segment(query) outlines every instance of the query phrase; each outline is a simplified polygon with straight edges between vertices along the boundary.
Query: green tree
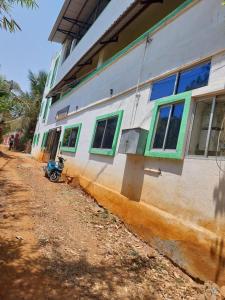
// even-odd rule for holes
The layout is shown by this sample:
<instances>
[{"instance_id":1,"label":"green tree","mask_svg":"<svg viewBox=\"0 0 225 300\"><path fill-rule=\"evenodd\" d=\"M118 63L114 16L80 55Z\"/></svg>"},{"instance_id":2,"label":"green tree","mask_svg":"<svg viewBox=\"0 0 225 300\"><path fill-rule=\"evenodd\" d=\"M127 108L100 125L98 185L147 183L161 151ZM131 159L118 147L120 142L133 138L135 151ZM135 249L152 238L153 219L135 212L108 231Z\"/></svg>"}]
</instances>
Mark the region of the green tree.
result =
<instances>
[{"instance_id":1,"label":"green tree","mask_svg":"<svg viewBox=\"0 0 225 300\"><path fill-rule=\"evenodd\" d=\"M10 82L6 80L3 76L0 76L0 143L2 139L2 137L10 128L6 122L8 120L12 118L12 113L11 115L12 108L16 106L15 105L14 91L19 89L19 86L13 82Z\"/></svg>"},{"instance_id":2,"label":"green tree","mask_svg":"<svg viewBox=\"0 0 225 300\"><path fill-rule=\"evenodd\" d=\"M0 113L4 113L12 111L12 109L15 109L16 101L16 97L17 99L18 95L22 94L22 91L17 83L12 81L7 81L4 77L0 75Z\"/></svg>"},{"instance_id":3,"label":"green tree","mask_svg":"<svg viewBox=\"0 0 225 300\"><path fill-rule=\"evenodd\" d=\"M17 83L11 81L7 81L4 77L0 76L0 131L5 133L6 130L11 131L15 131L23 128L24 136L21 142L20 149L23 150L27 141L32 140L35 129L36 124L39 113L43 95L47 78L47 72L41 71L36 74L30 71L29 71L28 75L28 79L30 83L30 92L23 92Z\"/></svg>"},{"instance_id":4,"label":"green tree","mask_svg":"<svg viewBox=\"0 0 225 300\"><path fill-rule=\"evenodd\" d=\"M28 140L32 140L40 109L43 96L46 83L47 79L47 73L43 71L40 71L36 74L30 71L29 71L28 75L28 79L30 83L30 93L24 93L24 94L20 96L19 102L21 105L23 109L23 121L24 137L22 141L21 140L22 144L25 144ZM18 108L17 106L17 111L19 111Z\"/></svg>"},{"instance_id":5,"label":"green tree","mask_svg":"<svg viewBox=\"0 0 225 300\"><path fill-rule=\"evenodd\" d=\"M20 5L22 7L32 8L37 7L37 5L36 0L0 0L0 28L13 32L17 29L21 30L20 26L18 24L12 16L11 13L12 8L16 5Z\"/></svg>"},{"instance_id":6,"label":"green tree","mask_svg":"<svg viewBox=\"0 0 225 300\"><path fill-rule=\"evenodd\" d=\"M38 74L34 74L31 70L30 72L29 70L28 77L30 84L31 97L35 98L40 102L41 102L43 95L47 79L47 73L44 71L39 71Z\"/></svg>"}]
</instances>

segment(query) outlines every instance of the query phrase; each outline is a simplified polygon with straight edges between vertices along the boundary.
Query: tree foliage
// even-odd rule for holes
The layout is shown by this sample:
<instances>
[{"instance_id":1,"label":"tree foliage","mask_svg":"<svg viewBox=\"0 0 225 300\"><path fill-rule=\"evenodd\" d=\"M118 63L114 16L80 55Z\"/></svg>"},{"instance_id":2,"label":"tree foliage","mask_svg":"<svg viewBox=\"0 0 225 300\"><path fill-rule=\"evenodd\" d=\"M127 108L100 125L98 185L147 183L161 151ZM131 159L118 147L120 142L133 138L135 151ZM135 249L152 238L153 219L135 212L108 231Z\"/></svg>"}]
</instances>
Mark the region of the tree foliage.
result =
<instances>
[{"instance_id":1,"label":"tree foliage","mask_svg":"<svg viewBox=\"0 0 225 300\"><path fill-rule=\"evenodd\" d=\"M12 16L11 14L12 8L16 5L20 5L18 6L29 8L33 8L37 7L37 5L36 0L0 0L0 28L13 32L18 29L19 30L21 30L20 26Z\"/></svg>"},{"instance_id":2,"label":"tree foliage","mask_svg":"<svg viewBox=\"0 0 225 300\"><path fill-rule=\"evenodd\" d=\"M28 75L28 79L30 83L30 92L23 92L17 83L12 81L8 81L2 76L0 76L0 116L4 123L0 124L1 129L4 127L4 133L6 130L13 131L22 129L24 133L24 142L25 142L33 138L33 133L34 133L37 120L44 91L47 78L47 72L41 71L36 74L30 71L29 71Z\"/></svg>"},{"instance_id":3,"label":"tree foliage","mask_svg":"<svg viewBox=\"0 0 225 300\"><path fill-rule=\"evenodd\" d=\"M7 81L4 77L0 75L0 113L3 113L4 111L4 114L12 112L10 113L12 113L17 103L16 101L17 95L21 95L23 93L18 84L12 81Z\"/></svg>"}]
</instances>

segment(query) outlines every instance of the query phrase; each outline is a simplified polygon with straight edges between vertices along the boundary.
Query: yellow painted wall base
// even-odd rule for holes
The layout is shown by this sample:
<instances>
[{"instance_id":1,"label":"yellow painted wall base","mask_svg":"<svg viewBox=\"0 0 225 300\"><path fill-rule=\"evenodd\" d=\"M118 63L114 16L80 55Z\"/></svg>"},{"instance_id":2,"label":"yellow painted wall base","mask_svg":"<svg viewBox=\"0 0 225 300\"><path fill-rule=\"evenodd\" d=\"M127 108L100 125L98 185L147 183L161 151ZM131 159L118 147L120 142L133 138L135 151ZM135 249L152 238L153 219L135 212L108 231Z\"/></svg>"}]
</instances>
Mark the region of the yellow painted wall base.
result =
<instances>
[{"instance_id":1,"label":"yellow painted wall base","mask_svg":"<svg viewBox=\"0 0 225 300\"><path fill-rule=\"evenodd\" d=\"M122 219L128 225L131 230L140 236L163 254L167 256L171 259L178 265L194 277L203 280L211 280L221 285L225 285L225 246L223 237L216 234L202 227L182 220L157 208L150 205L146 205L145 203L132 201L118 193L106 187L91 181L86 178L81 176L79 180L80 185L103 206Z\"/></svg>"},{"instance_id":2,"label":"yellow painted wall base","mask_svg":"<svg viewBox=\"0 0 225 300\"><path fill-rule=\"evenodd\" d=\"M225 285L225 239L223 231L215 232L209 230L205 227L198 225L182 219L177 216L145 203L133 201L122 195L118 192L96 182L92 181L86 177L82 176L74 176L74 174L79 174L79 170L74 171L74 167L70 167L63 176L67 182L75 187L79 185L88 193L97 200L99 204L103 206L123 220L133 232L137 234L155 248L168 257L188 273L194 277L203 281L207 280L211 280L220 285ZM40 161L43 160L43 153L40 152L34 157ZM72 176L70 179L68 176Z\"/></svg>"}]
</instances>

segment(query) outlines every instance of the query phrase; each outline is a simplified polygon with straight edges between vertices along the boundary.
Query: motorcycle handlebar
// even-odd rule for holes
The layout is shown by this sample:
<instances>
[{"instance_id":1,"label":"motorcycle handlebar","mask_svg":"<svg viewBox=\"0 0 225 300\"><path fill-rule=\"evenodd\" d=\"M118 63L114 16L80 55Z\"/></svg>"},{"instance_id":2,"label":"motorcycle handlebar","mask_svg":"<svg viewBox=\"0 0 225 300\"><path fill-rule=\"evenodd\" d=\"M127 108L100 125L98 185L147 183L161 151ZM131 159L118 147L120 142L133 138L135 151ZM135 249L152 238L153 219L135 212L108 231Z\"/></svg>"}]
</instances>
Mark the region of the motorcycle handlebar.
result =
<instances>
[{"instance_id":1,"label":"motorcycle handlebar","mask_svg":"<svg viewBox=\"0 0 225 300\"><path fill-rule=\"evenodd\" d=\"M58 159L63 159L61 160L65 161L67 160L60 156L57 156Z\"/></svg>"}]
</instances>

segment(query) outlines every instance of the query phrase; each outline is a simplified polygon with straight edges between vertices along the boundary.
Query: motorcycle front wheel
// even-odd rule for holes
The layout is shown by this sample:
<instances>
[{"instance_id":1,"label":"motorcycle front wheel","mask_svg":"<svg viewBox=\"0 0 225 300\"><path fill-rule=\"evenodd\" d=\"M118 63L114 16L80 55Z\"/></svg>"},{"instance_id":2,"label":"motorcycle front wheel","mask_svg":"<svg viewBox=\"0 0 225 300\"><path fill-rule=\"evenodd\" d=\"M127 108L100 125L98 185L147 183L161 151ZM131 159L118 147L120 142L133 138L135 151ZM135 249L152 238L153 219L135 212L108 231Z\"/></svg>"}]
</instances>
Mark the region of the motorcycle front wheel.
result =
<instances>
[{"instance_id":1,"label":"motorcycle front wheel","mask_svg":"<svg viewBox=\"0 0 225 300\"><path fill-rule=\"evenodd\" d=\"M60 176L59 175L57 172L52 172L49 178L51 182L55 182L54 183L59 181Z\"/></svg>"}]
</instances>

